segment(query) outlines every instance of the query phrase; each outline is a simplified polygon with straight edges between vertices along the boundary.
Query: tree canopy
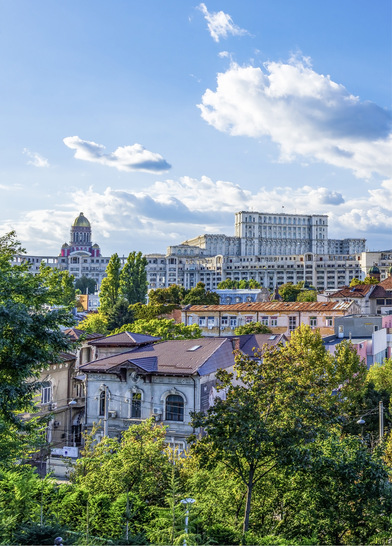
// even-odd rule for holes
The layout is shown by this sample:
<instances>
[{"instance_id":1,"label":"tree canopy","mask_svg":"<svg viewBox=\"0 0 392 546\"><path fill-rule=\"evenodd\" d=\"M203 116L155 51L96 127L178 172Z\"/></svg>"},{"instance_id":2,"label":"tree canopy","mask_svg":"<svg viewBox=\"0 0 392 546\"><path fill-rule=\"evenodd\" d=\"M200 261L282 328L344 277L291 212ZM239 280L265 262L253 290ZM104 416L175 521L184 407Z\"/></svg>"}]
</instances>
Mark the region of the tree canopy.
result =
<instances>
[{"instance_id":1,"label":"tree canopy","mask_svg":"<svg viewBox=\"0 0 392 546\"><path fill-rule=\"evenodd\" d=\"M327 426L333 424L334 420L349 408L352 393L363 383L367 369L350 346L343 345L334 356L330 355L323 346L321 336L306 326L300 326L292 335L289 343L284 346L266 350L255 358L237 352L234 375L222 370L217 374L221 387L226 389L226 399L217 398L213 407L206 413L194 414L192 426L205 428L207 434L194 444L194 450L210 461L215 459L221 461L236 474L246 487L246 501L242 532L248 532L253 486L279 464L300 464L302 459L302 448L325 434ZM341 397L332 397L332 390L341 389Z\"/></svg>"},{"instance_id":2,"label":"tree canopy","mask_svg":"<svg viewBox=\"0 0 392 546\"><path fill-rule=\"evenodd\" d=\"M142 254L143 253L134 251L129 254L120 274L120 292L122 297L130 304L134 304L138 302L145 303L146 299L148 283L147 282L147 274L146 270L147 260Z\"/></svg>"},{"instance_id":3,"label":"tree canopy","mask_svg":"<svg viewBox=\"0 0 392 546\"><path fill-rule=\"evenodd\" d=\"M190 289L184 298L182 302L183 305L219 305L220 300L219 295L214 292L207 291L204 283L200 282L194 288Z\"/></svg>"},{"instance_id":4,"label":"tree canopy","mask_svg":"<svg viewBox=\"0 0 392 546\"><path fill-rule=\"evenodd\" d=\"M21 249L14 231L0 238L0 404L0 419L5 423L11 423L16 426L22 426L22 422L16 417L18 412L31 410L33 398L38 386L37 379L42 369L57 360L59 353L70 349L70 342L62 331L62 327L73 325L72 315L65 309L50 309L54 301L55 290L48 286L48 278L52 281L57 272L46 276L47 272L35 276L30 273L28 263L12 265L11 260Z\"/></svg>"},{"instance_id":5,"label":"tree canopy","mask_svg":"<svg viewBox=\"0 0 392 546\"><path fill-rule=\"evenodd\" d=\"M83 275L83 276L76 280L75 285L75 289L80 291L81 294L94 294L96 290L97 284L95 280L93 278L87 277Z\"/></svg>"},{"instance_id":6,"label":"tree canopy","mask_svg":"<svg viewBox=\"0 0 392 546\"><path fill-rule=\"evenodd\" d=\"M235 328L234 332L236 335L251 334L263 334L272 333L272 330L267 326L258 322L249 322L249 323L239 326Z\"/></svg>"},{"instance_id":7,"label":"tree canopy","mask_svg":"<svg viewBox=\"0 0 392 546\"><path fill-rule=\"evenodd\" d=\"M114 253L110 259L106 271L106 276L101 283L99 296L100 298L100 311L105 314L118 302L120 293L120 277L121 263L117 253Z\"/></svg>"},{"instance_id":8,"label":"tree canopy","mask_svg":"<svg viewBox=\"0 0 392 546\"><path fill-rule=\"evenodd\" d=\"M111 333L115 334L130 330L131 332L160 337L164 340L177 339L196 339L202 337L202 332L198 325L195 324L186 326L182 323L177 323L171 319L153 319L149 320L138 320L130 324L126 324Z\"/></svg>"}]
</instances>

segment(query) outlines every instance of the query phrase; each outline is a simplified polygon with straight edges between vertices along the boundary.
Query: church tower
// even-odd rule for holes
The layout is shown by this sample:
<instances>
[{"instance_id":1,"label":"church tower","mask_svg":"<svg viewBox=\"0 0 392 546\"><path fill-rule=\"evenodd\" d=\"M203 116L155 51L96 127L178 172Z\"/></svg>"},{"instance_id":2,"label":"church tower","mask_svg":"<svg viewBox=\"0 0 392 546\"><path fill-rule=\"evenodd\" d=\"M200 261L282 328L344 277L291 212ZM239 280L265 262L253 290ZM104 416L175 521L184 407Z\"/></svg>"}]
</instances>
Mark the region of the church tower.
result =
<instances>
[{"instance_id":1,"label":"church tower","mask_svg":"<svg viewBox=\"0 0 392 546\"><path fill-rule=\"evenodd\" d=\"M100 257L100 247L96 244L92 245L91 238L92 232L90 223L83 213L82 211L74 221L71 227L70 236L70 244L64 243L61 250L61 256L82 255L86 255L94 257Z\"/></svg>"}]
</instances>

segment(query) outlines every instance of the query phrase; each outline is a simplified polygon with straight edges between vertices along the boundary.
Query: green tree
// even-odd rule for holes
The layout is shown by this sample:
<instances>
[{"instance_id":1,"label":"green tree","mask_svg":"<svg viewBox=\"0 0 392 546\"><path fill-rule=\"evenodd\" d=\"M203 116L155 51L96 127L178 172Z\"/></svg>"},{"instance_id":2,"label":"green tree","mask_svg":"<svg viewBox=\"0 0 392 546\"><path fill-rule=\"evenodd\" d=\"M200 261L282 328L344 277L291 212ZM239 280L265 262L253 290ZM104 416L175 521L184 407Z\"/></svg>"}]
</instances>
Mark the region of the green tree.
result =
<instances>
[{"instance_id":1,"label":"green tree","mask_svg":"<svg viewBox=\"0 0 392 546\"><path fill-rule=\"evenodd\" d=\"M234 331L235 335L252 334L265 334L272 333L272 330L267 326L258 322L251 322L237 327Z\"/></svg>"},{"instance_id":2,"label":"green tree","mask_svg":"<svg viewBox=\"0 0 392 546\"><path fill-rule=\"evenodd\" d=\"M110 331L117 329L126 324L132 323L134 319L134 314L128 303L125 299L121 299L108 311L106 315L107 321L107 326Z\"/></svg>"},{"instance_id":3,"label":"green tree","mask_svg":"<svg viewBox=\"0 0 392 546\"><path fill-rule=\"evenodd\" d=\"M154 319L150 320L137 320L131 324L127 324L111 333L115 334L127 331L160 337L164 340L179 339L197 339L202 337L202 332L198 325L195 324L186 326L182 323L177 323L172 319Z\"/></svg>"},{"instance_id":4,"label":"green tree","mask_svg":"<svg viewBox=\"0 0 392 546\"><path fill-rule=\"evenodd\" d=\"M287 284L283 284L279 287L278 291L283 300L289 302L296 301L301 289L298 285L294 285L293 283L285 283Z\"/></svg>"},{"instance_id":5,"label":"green tree","mask_svg":"<svg viewBox=\"0 0 392 546\"><path fill-rule=\"evenodd\" d=\"M106 277L102 280L99 294L100 298L100 311L105 314L119 301L120 293L120 279L121 261L116 252L111 257L106 270Z\"/></svg>"},{"instance_id":6,"label":"green tree","mask_svg":"<svg viewBox=\"0 0 392 546\"><path fill-rule=\"evenodd\" d=\"M133 312L135 320L149 320L163 317L163 315L169 315L173 310L178 308L178 304L170 304L162 303L160 304L151 302L147 304L137 303L129 306L129 309Z\"/></svg>"},{"instance_id":7,"label":"green tree","mask_svg":"<svg viewBox=\"0 0 392 546\"><path fill-rule=\"evenodd\" d=\"M48 266L46 266L44 262L41 262L38 276L43 286L47 288L48 292L48 303L55 305L62 305L66 307L74 307L75 305L76 296L74 282L74 276L67 271L61 271L55 268Z\"/></svg>"},{"instance_id":8,"label":"green tree","mask_svg":"<svg viewBox=\"0 0 392 546\"><path fill-rule=\"evenodd\" d=\"M90 313L79 323L78 328L88 333L97 333L105 335L109 333L108 319L106 315L99 311Z\"/></svg>"},{"instance_id":9,"label":"green tree","mask_svg":"<svg viewBox=\"0 0 392 546\"><path fill-rule=\"evenodd\" d=\"M17 416L17 412L30 411L34 395L40 384L36 381L40 373L52 362L56 362L60 352L70 350L70 342L63 332L61 327L73 325L72 315L65 309L48 309L53 302L51 291L44 284L40 275L35 276L29 273L29 264L12 265L10 261L21 249L14 231L0 238L0 407L0 421L22 427L23 423Z\"/></svg>"},{"instance_id":10,"label":"green tree","mask_svg":"<svg viewBox=\"0 0 392 546\"><path fill-rule=\"evenodd\" d=\"M195 287L190 290L182 301L183 305L219 305L220 300L219 295L214 292L207 291L205 288L205 283L199 282Z\"/></svg>"},{"instance_id":11,"label":"green tree","mask_svg":"<svg viewBox=\"0 0 392 546\"><path fill-rule=\"evenodd\" d=\"M75 285L75 289L79 290L83 294L94 294L96 290L97 284L95 280L93 278L87 277L83 275L82 277L76 280Z\"/></svg>"},{"instance_id":12,"label":"green tree","mask_svg":"<svg viewBox=\"0 0 392 546\"><path fill-rule=\"evenodd\" d=\"M147 259L143 256L141 252L136 253L134 250L129 255L120 275L120 294L127 300L130 305L138 302L145 303L147 294L147 286L148 288L146 267L147 263Z\"/></svg>"},{"instance_id":13,"label":"green tree","mask_svg":"<svg viewBox=\"0 0 392 546\"><path fill-rule=\"evenodd\" d=\"M218 289L238 289L239 287L239 282L231 279L225 279L225 280L220 282L217 286Z\"/></svg>"},{"instance_id":14,"label":"green tree","mask_svg":"<svg viewBox=\"0 0 392 546\"><path fill-rule=\"evenodd\" d=\"M236 357L235 376L222 369L216 374L222 387L226 389L226 400L217 398L213 407L205 414L194 414L192 423L194 427L201 427L208 433L193 445L193 449L208 460L219 460L234 472L246 487L246 499L242 533L248 532L253 487L279 464L301 464L303 446L326 433L326 429L346 408L345 394L349 398L351 392L363 384L366 371L358 356L351 351L348 365L345 361L345 348L334 357L324 349L321 336L308 327L300 326L292 335L290 342L284 346L264 351L262 360L238 353ZM330 393L340 385L342 397L333 397ZM233 378L237 380L233 385Z\"/></svg>"},{"instance_id":15,"label":"green tree","mask_svg":"<svg viewBox=\"0 0 392 546\"><path fill-rule=\"evenodd\" d=\"M382 390L387 391L389 395L392 395L392 358L387 358L389 359L384 359L383 363L376 363L371 366L368 371L367 376L367 381L374 384L375 388L378 390Z\"/></svg>"},{"instance_id":16,"label":"green tree","mask_svg":"<svg viewBox=\"0 0 392 546\"><path fill-rule=\"evenodd\" d=\"M302 302L312 302L317 301L317 292L314 290L302 290L304 291L300 291L297 297L297 301Z\"/></svg>"},{"instance_id":17,"label":"green tree","mask_svg":"<svg viewBox=\"0 0 392 546\"><path fill-rule=\"evenodd\" d=\"M351 436L342 437L339 431L334 430L330 435L308 445L306 452L306 466L296 468L295 472L287 468L285 484L280 491L282 518L278 527L280 533L293 541L301 537L313 540L312 544L380 544L388 542L385 538L391 538L390 519L389 515L392 507L392 492L388 478L387 468L377 451L370 452L359 437ZM384 540L373 542L372 538L384 533Z\"/></svg>"},{"instance_id":18,"label":"green tree","mask_svg":"<svg viewBox=\"0 0 392 546\"><path fill-rule=\"evenodd\" d=\"M153 289L148 292L148 296L149 304L154 305L171 304L175 304L180 305L186 294L187 290L182 286L173 284L166 288Z\"/></svg>"}]
</instances>

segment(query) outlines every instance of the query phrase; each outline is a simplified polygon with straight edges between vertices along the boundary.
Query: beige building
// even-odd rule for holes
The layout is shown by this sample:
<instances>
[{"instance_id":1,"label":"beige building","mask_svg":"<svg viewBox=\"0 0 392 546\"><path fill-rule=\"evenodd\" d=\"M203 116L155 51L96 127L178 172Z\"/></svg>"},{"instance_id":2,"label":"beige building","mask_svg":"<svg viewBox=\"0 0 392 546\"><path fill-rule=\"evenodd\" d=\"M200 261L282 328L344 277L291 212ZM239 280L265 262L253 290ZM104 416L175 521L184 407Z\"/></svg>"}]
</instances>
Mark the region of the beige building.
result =
<instances>
[{"instance_id":1,"label":"beige building","mask_svg":"<svg viewBox=\"0 0 392 546\"><path fill-rule=\"evenodd\" d=\"M182 320L186 325L197 324L202 330L204 336L230 336L235 335L235 328L251 322L259 322L269 327L273 334L283 334L288 335L301 324L308 325L312 328L318 329L323 336L334 334L334 321L336 317L360 313L360 306L354 301L350 300L342 302L286 302L246 303L227 305L195 305L182 309Z\"/></svg>"}]
</instances>

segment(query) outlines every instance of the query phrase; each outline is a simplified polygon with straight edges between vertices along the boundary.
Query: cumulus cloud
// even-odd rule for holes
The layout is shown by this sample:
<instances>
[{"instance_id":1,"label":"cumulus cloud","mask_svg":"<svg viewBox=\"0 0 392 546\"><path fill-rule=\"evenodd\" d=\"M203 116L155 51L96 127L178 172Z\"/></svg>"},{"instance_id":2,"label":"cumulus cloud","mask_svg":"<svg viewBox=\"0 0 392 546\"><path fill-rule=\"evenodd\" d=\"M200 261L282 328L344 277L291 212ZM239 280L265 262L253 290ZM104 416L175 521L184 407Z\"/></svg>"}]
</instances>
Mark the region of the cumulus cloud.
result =
<instances>
[{"instance_id":1,"label":"cumulus cloud","mask_svg":"<svg viewBox=\"0 0 392 546\"><path fill-rule=\"evenodd\" d=\"M203 119L218 130L232 135L258 138L267 136L279 146L281 161L291 161L299 157L321 161L331 165L351 169L358 178L370 178L374 172L384 177L391 177L392 134L391 129L391 113L370 102L363 102L349 93L343 85L333 82L330 77L314 72L308 59L293 57L288 63L278 62L267 62L264 67L242 66L232 63L227 72L218 74L216 91L206 90L199 105Z\"/></svg>"},{"instance_id":2,"label":"cumulus cloud","mask_svg":"<svg viewBox=\"0 0 392 546\"><path fill-rule=\"evenodd\" d=\"M250 34L246 30L241 28L234 24L230 15L225 13L222 11L210 13L204 3L201 3L198 7L203 14L206 21L211 36L216 43L222 38L226 38L230 35L237 36L246 35Z\"/></svg>"},{"instance_id":3,"label":"cumulus cloud","mask_svg":"<svg viewBox=\"0 0 392 546\"><path fill-rule=\"evenodd\" d=\"M115 168L121 171L137 171L153 173L161 173L169 170L171 166L161 155L147 150L140 144L137 144L119 147L113 153L104 153L105 146L91 141L82 140L77 136L63 138L63 141L66 146L75 151L74 158L97 163Z\"/></svg>"},{"instance_id":4,"label":"cumulus cloud","mask_svg":"<svg viewBox=\"0 0 392 546\"><path fill-rule=\"evenodd\" d=\"M230 236L234 236L234 213L240 210L251 210L263 212L281 212L303 214L329 214L329 237L368 237L370 248L392 247L392 180L385 180L379 188L370 190L364 197L348 197L339 192L322 186L318 187L304 186L295 188L288 185L277 187L265 186L252 193L229 181L215 181L204 175L199 179L188 177L172 180L157 181L142 191L107 188L102 192L93 188L73 190L63 196L62 203L50 210L46 209L23 213L18 221L4 222L0 225L0 232L16 229L19 238L30 254L57 254L62 243L69 240L69 227L81 209L92 224L94 241L99 243L105 256L117 252L125 254L135 249L148 253L155 252L165 252L167 247L204 233L223 233Z\"/></svg>"},{"instance_id":5,"label":"cumulus cloud","mask_svg":"<svg viewBox=\"0 0 392 546\"><path fill-rule=\"evenodd\" d=\"M27 164L30 165L40 168L46 168L50 166L49 161L38 153L37 152L33 152L26 148L23 148L23 153L29 157Z\"/></svg>"}]
</instances>

